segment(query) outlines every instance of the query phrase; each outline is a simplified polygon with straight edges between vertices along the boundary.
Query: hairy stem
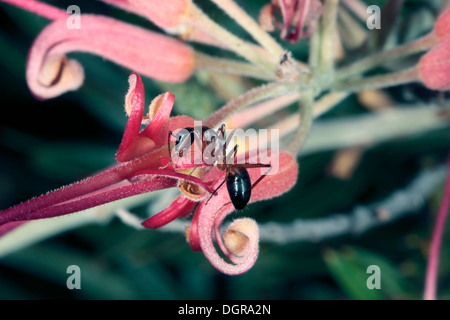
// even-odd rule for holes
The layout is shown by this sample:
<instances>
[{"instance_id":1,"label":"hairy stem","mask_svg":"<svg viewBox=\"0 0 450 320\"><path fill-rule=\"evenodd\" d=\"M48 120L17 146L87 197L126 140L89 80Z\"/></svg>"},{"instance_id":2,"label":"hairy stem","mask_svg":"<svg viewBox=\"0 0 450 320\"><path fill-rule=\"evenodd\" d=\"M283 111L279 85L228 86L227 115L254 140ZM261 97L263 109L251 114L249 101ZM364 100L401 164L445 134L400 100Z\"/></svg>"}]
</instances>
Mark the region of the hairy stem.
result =
<instances>
[{"instance_id":1,"label":"hairy stem","mask_svg":"<svg viewBox=\"0 0 450 320\"><path fill-rule=\"evenodd\" d=\"M275 74L271 73L265 72L258 67L252 64L247 63L229 59L218 58L201 53L195 52L196 69L200 70L204 70L222 73L239 75L264 80L275 80Z\"/></svg>"},{"instance_id":2,"label":"hairy stem","mask_svg":"<svg viewBox=\"0 0 450 320\"><path fill-rule=\"evenodd\" d=\"M311 126L313 121L313 112L314 98L314 94L313 90L308 90L303 92L300 100L299 107L299 118L300 124L297 129L288 147L288 151L292 153L293 155L297 155L300 151Z\"/></svg>"},{"instance_id":3,"label":"hairy stem","mask_svg":"<svg viewBox=\"0 0 450 320\"><path fill-rule=\"evenodd\" d=\"M232 0L210 0L213 2L224 11L232 18L242 27L263 47L272 55L274 61L277 62L280 58L283 53L283 49L267 32L263 30L255 20L251 17L239 6Z\"/></svg>"},{"instance_id":4,"label":"hairy stem","mask_svg":"<svg viewBox=\"0 0 450 320\"><path fill-rule=\"evenodd\" d=\"M337 12L339 0L327 0L325 3L323 13L321 20L321 26L322 24L321 33L320 60L320 63L317 69L320 76L324 78L325 82L332 83L334 76L334 46L335 42L334 39L336 27L337 16Z\"/></svg>"},{"instance_id":5,"label":"hairy stem","mask_svg":"<svg viewBox=\"0 0 450 320\"><path fill-rule=\"evenodd\" d=\"M336 80L341 80L356 75L361 74L383 63L389 62L409 55L427 50L437 43L437 37L432 33L427 35L414 41L397 47L393 49L369 56L349 65L339 69L336 72Z\"/></svg>"},{"instance_id":6,"label":"hairy stem","mask_svg":"<svg viewBox=\"0 0 450 320\"><path fill-rule=\"evenodd\" d=\"M336 90L352 92L356 92L367 89L376 89L385 88L408 83L414 82L420 80L418 71L417 67L413 67L406 70L401 71L367 78L351 80L346 82L339 82L335 84L334 89Z\"/></svg>"},{"instance_id":7,"label":"hairy stem","mask_svg":"<svg viewBox=\"0 0 450 320\"><path fill-rule=\"evenodd\" d=\"M228 48L249 61L263 68L268 72L273 73L275 72L275 63L272 62L242 40L216 23L211 19L199 8L192 3L189 19L188 17L188 23L202 30L225 44Z\"/></svg>"},{"instance_id":8,"label":"hairy stem","mask_svg":"<svg viewBox=\"0 0 450 320\"><path fill-rule=\"evenodd\" d=\"M257 87L238 97L230 101L224 106L209 117L205 122L205 126L213 127L218 125L234 113L250 105L260 101L285 94L295 92L298 88L298 83L279 81Z\"/></svg>"}]
</instances>

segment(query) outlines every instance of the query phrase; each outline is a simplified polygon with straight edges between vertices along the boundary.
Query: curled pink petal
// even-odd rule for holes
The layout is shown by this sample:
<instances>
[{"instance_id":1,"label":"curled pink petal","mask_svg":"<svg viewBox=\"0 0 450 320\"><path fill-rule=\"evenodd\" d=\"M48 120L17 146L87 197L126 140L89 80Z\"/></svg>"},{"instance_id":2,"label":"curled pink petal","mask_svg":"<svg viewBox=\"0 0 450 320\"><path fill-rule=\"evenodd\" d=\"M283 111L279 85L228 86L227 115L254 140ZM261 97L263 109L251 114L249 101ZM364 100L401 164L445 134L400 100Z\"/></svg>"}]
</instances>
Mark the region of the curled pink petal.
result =
<instances>
[{"instance_id":1,"label":"curled pink petal","mask_svg":"<svg viewBox=\"0 0 450 320\"><path fill-rule=\"evenodd\" d=\"M194 250L201 248L206 257L218 270L227 274L234 275L243 273L249 270L255 263L258 253L257 245L258 241L258 232L249 227L250 232L246 235L249 239L249 244L244 256L240 257L235 255L227 248L219 234L219 229L222 222L228 214L235 209L231 204L227 190L224 186L223 188L219 189L218 194L212 197L208 204L204 202L200 204L194 215L191 225L189 238L191 246ZM298 167L297 163L292 155L282 151L279 155L279 169L276 174L266 176L252 191L250 202L253 202L278 196L292 188L297 180L298 171ZM230 259L232 263L226 261L217 253L213 240L213 231L219 246L226 256ZM260 175L260 169L248 169L251 181L258 179ZM215 187L223 181L218 178Z\"/></svg>"},{"instance_id":2,"label":"curled pink petal","mask_svg":"<svg viewBox=\"0 0 450 320\"><path fill-rule=\"evenodd\" d=\"M139 137L139 133L142 121L145 102L145 98L144 87L140 76L136 73L132 73L129 78L130 87L125 100L125 108L129 116L129 118L124 132L122 140L116 155L116 161L123 162L144 154L150 151L155 145L155 144L152 140L145 137Z\"/></svg>"},{"instance_id":3,"label":"curled pink petal","mask_svg":"<svg viewBox=\"0 0 450 320\"><path fill-rule=\"evenodd\" d=\"M128 68L139 72L143 75L167 82L183 82L192 74L194 67L194 56L191 48L178 40L109 18L95 15L80 15L80 29L68 29L65 20L56 20L46 27L35 40L30 50L27 63L27 81L32 93L41 98L49 98L54 97L66 91L78 88L83 78L82 72L79 65L73 62L65 63L64 54L72 51L89 52L106 58ZM41 75L46 70L54 71L49 75ZM46 68L49 62L52 68ZM43 84L42 79L47 79Z\"/></svg>"},{"instance_id":4,"label":"curled pink petal","mask_svg":"<svg viewBox=\"0 0 450 320\"><path fill-rule=\"evenodd\" d=\"M153 140L157 140L161 133L162 129L169 117L175 100L175 96L171 92L167 92L156 97L152 102L150 106L150 111L149 113L151 120L150 124L143 130L142 135L147 137Z\"/></svg>"},{"instance_id":5,"label":"curled pink petal","mask_svg":"<svg viewBox=\"0 0 450 320\"><path fill-rule=\"evenodd\" d=\"M178 218L184 217L191 213L195 206L197 202L193 202L182 195L176 198L169 206L160 212L145 220L142 224L145 228L155 229L161 227Z\"/></svg>"},{"instance_id":6,"label":"curled pink petal","mask_svg":"<svg viewBox=\"0 0 450 320\"><path fill-rule=\"evenodd\" d=\"M173 28L184 22L188 16L191 3L191 0L144 0L146 1L138 0L102 0L105 2L116 6L127 11L129 11L147 18L161 28Z\"/></svg>"}]
</instances>

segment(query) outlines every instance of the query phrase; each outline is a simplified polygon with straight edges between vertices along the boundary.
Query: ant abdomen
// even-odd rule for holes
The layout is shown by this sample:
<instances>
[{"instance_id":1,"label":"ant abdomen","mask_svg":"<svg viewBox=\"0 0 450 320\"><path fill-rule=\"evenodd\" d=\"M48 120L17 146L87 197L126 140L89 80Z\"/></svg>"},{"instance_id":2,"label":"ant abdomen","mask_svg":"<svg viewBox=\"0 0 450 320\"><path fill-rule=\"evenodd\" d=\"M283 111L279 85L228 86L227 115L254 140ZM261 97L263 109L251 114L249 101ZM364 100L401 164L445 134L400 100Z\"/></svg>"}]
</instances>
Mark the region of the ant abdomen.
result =
<instances>
[{"instance_id":1,"label":"ant abdomen","mask_svg":"<svg viewBox=\"0 0 450 320\"><path fill-rule=\"evenodd\" d=\"M251 195L252 186L249 174L247 170L244 166L229 166L227 170L226 179L226 183L228 192L232 203L236 210L241 210L245 208L248 203L250 199Z\"/></svg>"}]
</instances>

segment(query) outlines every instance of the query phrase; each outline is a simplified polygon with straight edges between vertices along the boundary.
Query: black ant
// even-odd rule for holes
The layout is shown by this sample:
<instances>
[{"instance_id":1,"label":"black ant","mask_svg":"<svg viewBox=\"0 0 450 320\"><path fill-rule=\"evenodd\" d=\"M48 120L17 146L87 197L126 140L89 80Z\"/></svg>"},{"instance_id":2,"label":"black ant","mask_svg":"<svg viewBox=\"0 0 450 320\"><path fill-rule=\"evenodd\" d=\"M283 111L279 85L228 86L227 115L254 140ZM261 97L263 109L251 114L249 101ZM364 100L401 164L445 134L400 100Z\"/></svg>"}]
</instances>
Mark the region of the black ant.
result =
<instances>
[{"instance_id":1,"label":"black ant","mask_svg":"<svg viewBox=\"0 0 450 320\"><path fill-rule=\"evenodd\" d=\"M187 127L181 130L176 134L171 131L168 132L168 152L170 156L172 153L170 145L170 140L171 136L175 137L175 147L174 145L175 152L181 159L187 151L193 144L194 141L201 141L201 146L199 146L203 155L206 148L216 141L220 140L220 135L224 138L225 126L223 123L220 128L216 132L209 127L205 126L197 127ZM169 163L162 168L166 168L173 160L172 155ZM215 149L214 148L210 154L214 157L215 155Z\"/></svg>"},{"instance_id":2,"label":"black ant","mask_svg":"<svg viewBox=\"0 0 450 320\"><path fill-rule=\"evenodd\" d=\"M227 163L227 157L226 152L227 146L232 136L231 134L223 144L222 151L222 163L218 162L216 165L219 170L226 170L224 181L216 188L207 201L208 202L211 198L219 189L226 182L228 192L231 201L236 210L241 210L245 208L249 201L251 196L251 191L267 174L271 169L271 165L259 163L251 164L236 164L238 145L235 145L230 154L233 153L233 163ZM201 130L201 144L202 156L208 146L214 143L220 142L219 139L225 140L225 126L223 123L216 133L210 127L202 126L200 130L190 127L185 128L175 135L169 130L168 141L169 154L171 154L170 145L170 135L176 138L175 147L175 152L178 152L178 156L182 157L187 150L192 146L195 137ZM247 168L261 168L264 167L270 168L252 184ZM216 146L214 145L210 155L214 158L215 156Z\"/></svg>"},{"instance_id":3,"label":"black ant","mask_svg":"<svg viewBox=\"0 0 450 320\"><path fill-rule=\"evenodd\" d=\"M236 210L243 210L247 205L251 196L251 191L268 173L272 169L271 164L265 164L261 163L249 164L248 163L240 164L236 163L237 159L237 155L238 145L235 145L233 149L230 153L233 153L233 163L226 163L228 158L226 155L227 142L223 144L223 163L216 163L219 170L226 170L224 181L214 190L214 192L207 201L208 202L211 198L226 181L227 190L231 201ZM270 168L252 184L247 169L250 168L261 168L264 167Z\"/></svg>"}]
</instances>

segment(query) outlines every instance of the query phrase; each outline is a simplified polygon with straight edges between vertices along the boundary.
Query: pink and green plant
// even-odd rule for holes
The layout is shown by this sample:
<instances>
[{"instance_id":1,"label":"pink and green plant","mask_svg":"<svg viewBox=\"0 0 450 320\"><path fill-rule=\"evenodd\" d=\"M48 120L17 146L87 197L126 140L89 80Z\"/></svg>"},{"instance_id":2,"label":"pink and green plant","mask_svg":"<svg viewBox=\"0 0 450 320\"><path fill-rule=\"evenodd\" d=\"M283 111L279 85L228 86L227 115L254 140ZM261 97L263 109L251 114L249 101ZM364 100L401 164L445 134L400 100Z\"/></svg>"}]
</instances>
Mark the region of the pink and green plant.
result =
<instances>
[{"instance_id":1,"label":"pink and green plant","mask_svg":"<svg viewBox=\"0 0 450 320\"><path fill-rule=\"evenodd\" d=\"M72 52L83 52L97 55L131 70L128 93L125 98L125 110L128 120L116 157L117 163L85 179L24 202L0 212L0 235L5 235L28 221L66 215L136 195L169 188L179 188L181 193L164 209L141 222L143 227L153 229L163 227L176 219L192 217L185 236L194 251L202 251L212 265L225 274L234 275L244 273L254 266L259 252L259 231L255 219L237 218L222 232L221 225L234 210L225 187L217 189L224 179L225 172L214 166L202 164L192 172L192 167L169 162L170 154L169 132L193 126L195 119L186 115L171 116L175 95L167 91L153 99L146 114L144 86L140 75L163 82L183 83L199 71L209 71L256 79L263 82L231 100L204 120L204 125L214 128L225 122L229 128L251 127L265 117L287 142L277 155L279 170L274 174L266 176L252 191L250 203L280 196L293 188L297 181L299 171L297 157L303 149L315 118L330 110L351 94L417 82L430 89L444 91L450 88L449 58L450 48L448 23L450 10L443 7L433 29L425 36L381 52L369 52L366 56L338 67L335 46L343 43L337 26L349 17L341 12L348 9L358 16L362 2L357 0L276 0L261 4L259 24L232 0L211 0L248 32L255 42L245 41L214 21L191 0L149 1L127 0L102 0L111 5L146 18L167 34L157 32L104 16L84 13L80 15L80 28L68 29L66 24L70 14L46 3L33 0L1 0L51 20L35 39L29 51L26 64L26 80L32 95L38 99L50 99L80 88L86 78L81 63L65 56ZM450 199L450 176L448 176L430 253L425 298L436 298L436 277L440 244ZM294 44L304 39L309 41L308 62L299 61L266 31L280 31L279 38ZM230 59L203 53L188 42L204 44L233 52L242 59ZM370 75L370 71L387 63L408 58L419 52L422 56L380 75ZM261 174L259 168L249 169L251 181L256 181ZM282 109L285 118L270 122L271 116ZM449 114L448 108L439 112L441 119ZM294 112L286 107L294 102L298 105Z\"/></svg>"}]
</instances>

